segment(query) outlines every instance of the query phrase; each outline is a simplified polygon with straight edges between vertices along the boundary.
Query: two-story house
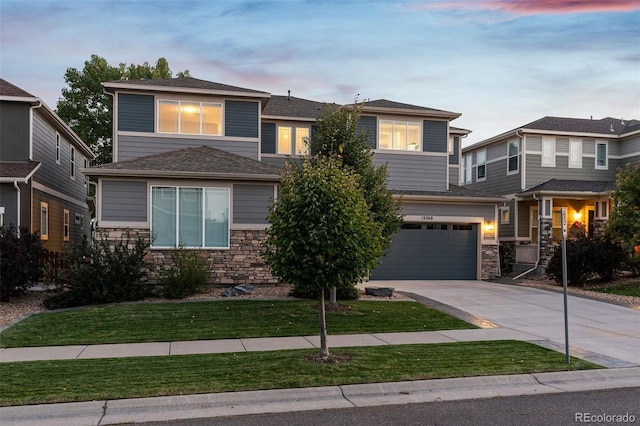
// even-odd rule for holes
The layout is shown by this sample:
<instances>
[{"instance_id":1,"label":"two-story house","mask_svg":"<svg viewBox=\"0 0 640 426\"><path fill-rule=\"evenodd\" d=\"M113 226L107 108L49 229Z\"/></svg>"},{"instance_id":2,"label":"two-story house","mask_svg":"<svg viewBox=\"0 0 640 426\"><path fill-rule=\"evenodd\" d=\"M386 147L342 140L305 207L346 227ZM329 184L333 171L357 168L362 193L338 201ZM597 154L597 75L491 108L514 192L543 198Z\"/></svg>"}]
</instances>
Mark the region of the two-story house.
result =
<instances>
[{"instance_id":1,"label":"two-story house","mask_svg":"<svg viewBox=\"0 0 640 426\"><path fill-rule=\"evenodd\" d=\"M107 82L103 84L114 100L114 163L92 168L87 171L98 183L97 218L98 235L117 240L132 231L149 236L153 256L160 260L168 258L168 251L177 244L205 251L214 266L214 282L228 284L269 282L273 280L259 255L269 204L276 197L279 168L282 162L308 155L308 140L313 137L316 120L325 104L290 96L273 96L268 93L190 78L178 79ZM449 125L460 114L383 100L364 102L359 127L367 133L376 164L388 164L390 188L402 199L405 223L395 238L391 249L370 277L377 279L424 279L485 278L497 275L496 203L505 199L458 186L461 138L470 132Z\"/></svg>"},{"instance_id":2,"label":"two-story house","mask_svg":"<svg viewBox=\"0 0 640 426\"><path fill-rule=\"evenodd\" d=\"M40 99L5 80L0 79L0 225L26 227L32 232L39 232L45 248L54 252L62 252L66 245L88 239L91 233L91 219L87 198L87 179L82 171L95 156L86 144Z\"/></svg>"},{"instance_id":3,"label":"two-story house","mask_svg":"<svg viewBox=\"0 0 640 426\"><path fill-rule=\"evenodd\" d=\"M562 237L561 208L566 208L569 235L581 232L592 234L599 232L608 219L612 205L610 195L615 188L615 179L618 168L628 163L640 160L640 121L606 118L598 120L551 117L545 117L464 148L461 173L461 179L465 187L495 193L510 199L499 208L498 235L500 242L514 252L516 272L536 271L542 274L553 252L553 247Z\"/></svg>"}]
</instances>

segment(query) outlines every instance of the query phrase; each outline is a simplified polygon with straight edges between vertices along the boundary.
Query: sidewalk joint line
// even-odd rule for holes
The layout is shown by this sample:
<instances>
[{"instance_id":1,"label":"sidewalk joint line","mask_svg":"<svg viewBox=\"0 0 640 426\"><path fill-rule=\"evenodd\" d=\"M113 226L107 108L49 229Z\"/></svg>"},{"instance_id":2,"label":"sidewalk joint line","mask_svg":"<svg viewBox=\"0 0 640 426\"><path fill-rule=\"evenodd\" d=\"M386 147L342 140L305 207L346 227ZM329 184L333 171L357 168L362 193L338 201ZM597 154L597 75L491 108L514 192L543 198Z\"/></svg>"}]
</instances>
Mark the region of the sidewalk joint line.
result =
<instances>
[{"instance_id":1,"label":"sidewalk joint line","mask_svg":"<svg viewBox=\"0 0 640 426\"><path fill-rule=\"evenodd\" d=\"M79 358L90 345L84 345L84 348L78 353L74 359L79 359Z\"/></svg>"}]
</instances>

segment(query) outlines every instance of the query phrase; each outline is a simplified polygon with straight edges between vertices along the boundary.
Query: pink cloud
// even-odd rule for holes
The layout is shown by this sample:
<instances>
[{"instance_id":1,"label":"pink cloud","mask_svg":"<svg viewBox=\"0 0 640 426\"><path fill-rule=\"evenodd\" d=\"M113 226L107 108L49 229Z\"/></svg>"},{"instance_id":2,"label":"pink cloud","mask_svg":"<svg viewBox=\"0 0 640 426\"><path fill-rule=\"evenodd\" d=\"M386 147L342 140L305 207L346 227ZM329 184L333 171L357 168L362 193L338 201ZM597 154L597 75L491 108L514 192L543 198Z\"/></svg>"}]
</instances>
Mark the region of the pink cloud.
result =
<instances>
[{"instance_id":1,"label":"pink cloud","mask_svg":"<svg viewBox=\"0 0 640 426\"><path fill-rule=\"evenodd\" d=\"M640 10L640 2L637 0L463 0L461 1L436 1L413 3L412 7L418 9L458 10L495 11L499 11L513 13L521 15L546 14L580 13L585 12L624 12Z\"/></svg>"}]
</instances>

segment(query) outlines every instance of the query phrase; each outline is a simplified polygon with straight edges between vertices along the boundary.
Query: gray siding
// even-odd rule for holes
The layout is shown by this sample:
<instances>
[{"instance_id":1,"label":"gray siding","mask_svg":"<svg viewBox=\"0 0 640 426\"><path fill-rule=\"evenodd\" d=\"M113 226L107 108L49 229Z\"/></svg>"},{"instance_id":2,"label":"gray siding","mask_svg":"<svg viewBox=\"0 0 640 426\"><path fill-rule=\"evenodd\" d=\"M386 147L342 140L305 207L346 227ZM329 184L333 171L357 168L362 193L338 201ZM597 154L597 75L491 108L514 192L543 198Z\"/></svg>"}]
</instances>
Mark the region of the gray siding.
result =
<instances>
[{"instance_id":1,"label":"gray siding","mask_svg":"<svg viewBox=\"0 0 640 426\"><path fill-rule=\"evenodd\" d=\"M518 219L518 233L517 237L530 237L530 209L532 205L536 205L535 203L531 203L527 204L523 203L519 203L517 215Z\"/></svg>"},{"instance_id":2,"label":"gray siding","mask_svg":"<svg viewBox=\"0 0 640 426\"><path fill-rule=\"evenodd\" d=\"M446 190L447 164L447 156L435 156L408 154L390 154L377 152L374 156L374 164L377 166L388 163L388 187L392 189L403 190L429 190L442 191Z\"/></svg>"},{"instance_id":3,"label":"gray siding","mask_svg":"<svg viewBox=\"0 0 640 426\"><path fill-rule=\"evenodd\" d=\"M450 166L449 169L449 184L458 185L459 185L460 170L458 166L454 167Z\"/></svg>"},{"instance_id":4,"label":"gray siding","mask_svg":"<svg viewBox=\"0 0 640 426\"><path fill-rule=\"evenodd\" d=\"M402 205L402 215L411 215L448 216L471 217L481 217L493 221L495 218L495 204L457 204L443 202L441 203L420 203L405 201Z\"/></svg>"},{"instance_id":5,"label":"gray siding","mask_svg":"<svg viewBox=\"0 0 640 426\"><path fill-rule=\"evenodd\" d=\"M0 161L27 161L29 157L30 111L30 104L14 102L0 102Z\"/></svg>"},{"instance_id":6,"label":"gray siding","mask_svg":"<svg viewBox=\"0 0 640 426\"><path fill-rule=\"evenodd\" d=\"M153 95L122 94L118 94L118 131L146 132L153 133L155 130L155 99Z\"/></svg>"},{"instance_id":7,"label":"gray siding","mask_svg":"<svg viewBox=\"0 0 640 426\"><path fill-rule=\"evenodd\" d=\"M367 145L373 149L377 148L377 116L361 116L358 122L356 132L358 135L361 131L368 135L367 140Z\"/></svg>"},{"instance_id":8,"label":"gray siding","mask_svg":"<svg viewBox=\"0 0 640 426\"><path fill-rule=\"evenodd\" d=\"M640 155L640 135L636 135L636 136L626 139L620 142L620 154L624 156L631 155Z\"/></svg>"},{"instance_id":9,"label":"gray siding","mask_svg":"<svg viewBox=\"0 0 640 426\"><path fill-rule=\"evenodd\" d=\"M448 150L448 123L445 121L441 121L423 120L423 151L428 152L442 152L446 153Z\"/></svg>"},{"instance_id":10,"label":"gray siding","mask_svg":"<svg viewBox=\"0 0 640 426\"><path fill-rule=\"evenodd\" d=\"M276 123L261 123L261 153L276 154L276 137L277 129Z\"/></svg>"},{"instance_id":11,"label":"gray siding","mask_svg":"<svg viewBox=\"0 0 640 426\"><path fill-rule=\"evenodd\" d=\"M474 183L464 185L468 188L499 195L512 194L521 191L521 175L518 173L507 175L507 159L502 160L487 163L486 172L486 180L478 182L475 182L476 173L475 175L476 168L474 166L472 176L474 180Z\"/></svg>"},{"instance_id":12,"label":"gray siding","mask_svg":"<svg viewBox=\"0 0 640 426\"><path fill-rule=\"evenodd\" d=\"M141 181L102 180L102 192L101 196L102 208L102 220L107 221L136 222L146 222L148 209L147 206L147 181Z\"/></svg>"},{"instance_id":13,"label":"gray siding","mask_svg":"<svg viewBox=\"0 0 640 426\"><path fill-rule=\"evenodd\" d=\"M530 187L552 179L589 180L594 180L611 181L615 180L616 169L619 161L609 158L609 166L607 170L601 170L595 169L595 159L592 157L583 157L582 162L582 168L568 168L568 156L556 156L556 167L541 167L541 155L533 154L527 154L526 159L526 187Z\"/></svg>"},{"instance_id":14,"label":"gray siding","mask_svg":"<svg viewBox=\"0 0 640 426\"><path fill-rule=\"evenodd\" d=\"M267 217L269 206L274 195L274 185L269 185L233 184L233 223L238 224L267 224Z\"/></svg>"},{"instance_id":15,"label":"gray siding","mask_svg":"<svg viewBox=\"0 0 640 426\"><path fill-rule=\"evenodd\" d=\"M239 155L258 160L258 143L251 141L233 141L202 139L179 137L154 137L127 135L120 135L118 138L118 161L121 161L143 156L156 154L189 147L196 147L204 145L223 150Z\"/></svg>"},{"instance_id":16,"label":"gray siding","mask_svg":"<svg viewBox=\"0 0 640 426\"><path fill-rule=\"evenodd\" d=\"M453 154L450 154L449 159L449 164L459 164L460 141L460 137L456 136L452 139L454 140L453 145Z\"/></svg>"},{"instance_id":17,"label":"gray siding","mask_svg":"<svg viewBox=\"0 0 640 426\"><path fill-rule=\"evenodd\" d=\"M498 144L492 145L486 148L487 152L487 162L491 161L504 158L507 156L508 144L507 142L503 142ZM505 169L506 171L506 164Z\"/></svg>"},{"instance_id":18,"label":"gray siding","mask_svg":"<svg viewBox=\"0 0 640 426\"><path fill-rule=\"evenodd\" d=\"M17 214L17 194L13 183L0 183L0 206L5 208L4 219L4 225L7 227L12 224L16 226L18 225ZM29 186L22 184L18 184L20 188L21 202L21 212L20 226L29 226L30 210L29 200L30 192Z\"/></svg>"},{"instance_id":19,"label":"gray siding","mask_svg":"<svg viewBox=\"0 0 640 426\"><path fill-rule=\"evenodd\" d=\"M505 205L509 207L509 223L504 224L500 222L501 218L500 217L500 211L498 218L498 238L507 238L514 237L515 227L515 216L516 218L515 209L515 200L511 200Z\"/></svg>"},{"instance_id":20,"label":"gray siding","mask_svg":"<svg viewBox=\"0 0 640 426\"><path fill-rule=\"evenodd\" d=\"M259 103L254 101L235 101L227 100L225 103L225 135L231 137L241 137L258 138L259 114Z\"/></svg>"},{"instance_id":21,"label":"gray siding","mask_svg":"<svg viewBox=\"0 0 640 426\"><path fill-rule=\"evenodd\" d=\"M60 134L60 163L56 164L56 131L36 111L33 122L33 159L41 162L41 166L34 176L34 180L46 186L85 203L86 198L85 177L80 170L84 165L85 158L79 150L75 149L75 179L71 179L71 143Z\"/></svg>"}]
</instances>

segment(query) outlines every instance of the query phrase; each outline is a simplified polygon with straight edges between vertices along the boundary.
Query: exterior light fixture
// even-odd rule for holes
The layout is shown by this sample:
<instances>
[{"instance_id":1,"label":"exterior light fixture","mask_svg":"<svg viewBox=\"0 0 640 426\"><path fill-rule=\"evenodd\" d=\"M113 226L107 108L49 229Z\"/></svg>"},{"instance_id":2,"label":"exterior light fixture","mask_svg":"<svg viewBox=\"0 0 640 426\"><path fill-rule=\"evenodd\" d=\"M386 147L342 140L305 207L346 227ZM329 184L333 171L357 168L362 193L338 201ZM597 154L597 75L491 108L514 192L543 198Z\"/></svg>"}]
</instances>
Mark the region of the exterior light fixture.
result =
<instances>
[{"instance_id":1,"label":"exterior light fixture","mask_svg":"<svg viewBox=\"0 0 640 426\"><path fill-rule=\"evenodd\" d=\"M494 229L494 223L491 221L487 221L485 224L485 231L492 232Z\"/></svg>"}]
</instances>

